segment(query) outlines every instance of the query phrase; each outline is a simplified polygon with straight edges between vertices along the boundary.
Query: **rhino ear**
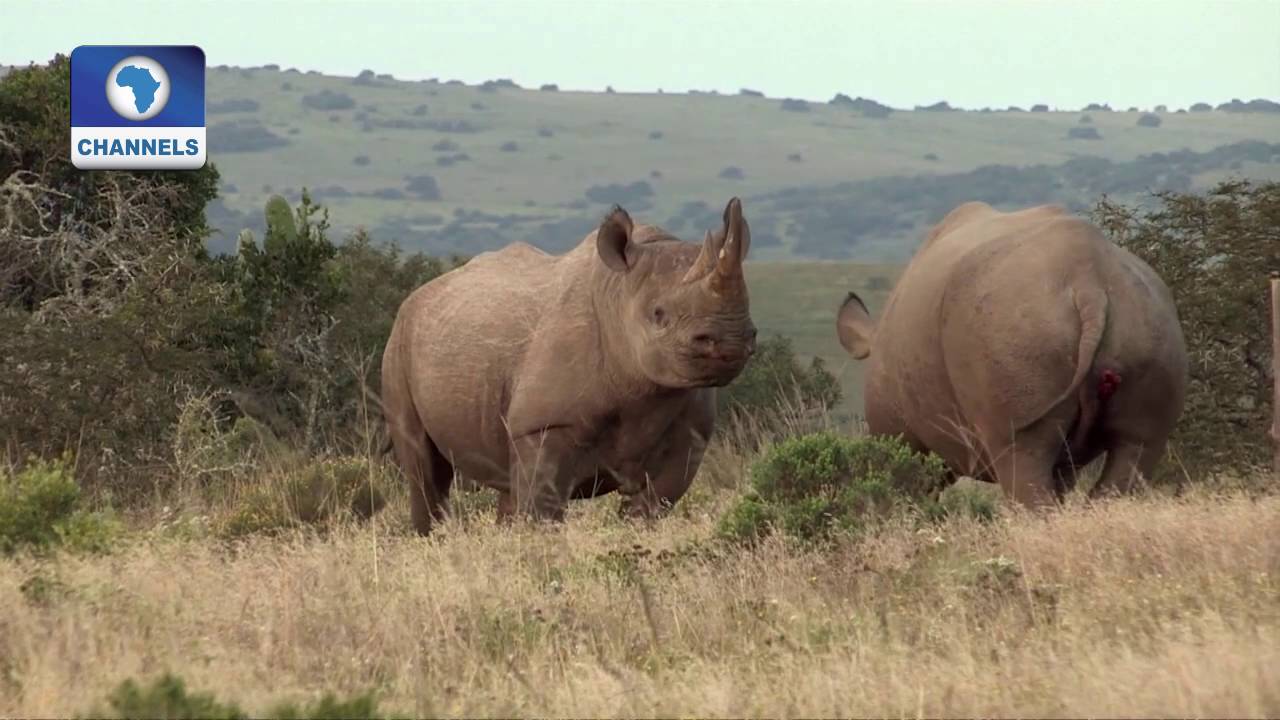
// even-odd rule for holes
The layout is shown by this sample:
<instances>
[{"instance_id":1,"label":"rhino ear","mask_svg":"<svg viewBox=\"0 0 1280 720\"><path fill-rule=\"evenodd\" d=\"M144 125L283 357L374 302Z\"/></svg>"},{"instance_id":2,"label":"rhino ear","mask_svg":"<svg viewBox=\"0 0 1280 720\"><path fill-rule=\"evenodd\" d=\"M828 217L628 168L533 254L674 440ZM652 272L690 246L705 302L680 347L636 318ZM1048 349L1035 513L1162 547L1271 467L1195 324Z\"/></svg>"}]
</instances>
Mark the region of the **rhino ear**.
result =
<instances>
[{"instance_id":1,"label":"rhino ear","mask_svg":"<svg viewBox=\"0 0 1280 720\"><path fill-rule=\"evenodd\" d=\"M630 269L629 255L634 256L634 250L631 240L634 225L627 212L619 206L615 205L597 230L596 242L598 255L607 267L616 272L626 272Z\"/></svg>"},{"instance_id":2,"label":"rhino ear","mask_svg":"<svg viewBox=\"0 0 1280 720\"><path fill-rule=\"evenodd\" d=\"M837 335L841 344L853 359L862 360L869 356L871 349L871 339L875 329L875 323L863 302L855 292L849 292L837 315Z\"/></svg>"}]
</instances>

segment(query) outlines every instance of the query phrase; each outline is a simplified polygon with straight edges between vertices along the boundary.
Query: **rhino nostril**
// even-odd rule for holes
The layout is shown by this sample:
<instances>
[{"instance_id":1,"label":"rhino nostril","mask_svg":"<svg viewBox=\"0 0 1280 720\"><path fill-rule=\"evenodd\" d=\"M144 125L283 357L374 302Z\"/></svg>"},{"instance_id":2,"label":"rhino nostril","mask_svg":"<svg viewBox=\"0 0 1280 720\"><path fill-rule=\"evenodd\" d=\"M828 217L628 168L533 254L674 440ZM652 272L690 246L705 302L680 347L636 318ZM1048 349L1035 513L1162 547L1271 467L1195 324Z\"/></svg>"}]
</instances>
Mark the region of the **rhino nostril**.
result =
<instances>
[{"instance_id":1,"label":"rhino nostril","mask_svg":"<svg viewBox=\"0 0 1280 720\"><path fill-rule=\"evenodd\" d=\"M693 342L698 345L709 345L714 343L714 338L711 334L697 334L693 338Z\"/></svg>"}]
</instances>

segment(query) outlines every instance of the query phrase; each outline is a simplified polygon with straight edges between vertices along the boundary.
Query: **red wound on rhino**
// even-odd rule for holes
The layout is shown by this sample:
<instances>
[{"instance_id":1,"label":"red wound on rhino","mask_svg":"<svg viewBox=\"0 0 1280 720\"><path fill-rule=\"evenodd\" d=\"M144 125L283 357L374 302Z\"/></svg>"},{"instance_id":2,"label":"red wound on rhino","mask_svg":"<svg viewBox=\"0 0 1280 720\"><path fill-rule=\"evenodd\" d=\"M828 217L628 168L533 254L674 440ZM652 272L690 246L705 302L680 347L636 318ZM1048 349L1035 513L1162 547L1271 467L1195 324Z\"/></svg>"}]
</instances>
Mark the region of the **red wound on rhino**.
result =
<instances>
[{"instance_id":1,"label":"red wound on rhino","mask_svg":"<svg viewBox=\"0 0 1280 720\"><path fill-rule=\"evenodd\" d=\"M1111 369L1106 369L1102 371L1098 388L1098 396L1101 400L1105 400L1112 396L1118 388L1122 379L1119 373Z\"/></svg>"}]
</instances>

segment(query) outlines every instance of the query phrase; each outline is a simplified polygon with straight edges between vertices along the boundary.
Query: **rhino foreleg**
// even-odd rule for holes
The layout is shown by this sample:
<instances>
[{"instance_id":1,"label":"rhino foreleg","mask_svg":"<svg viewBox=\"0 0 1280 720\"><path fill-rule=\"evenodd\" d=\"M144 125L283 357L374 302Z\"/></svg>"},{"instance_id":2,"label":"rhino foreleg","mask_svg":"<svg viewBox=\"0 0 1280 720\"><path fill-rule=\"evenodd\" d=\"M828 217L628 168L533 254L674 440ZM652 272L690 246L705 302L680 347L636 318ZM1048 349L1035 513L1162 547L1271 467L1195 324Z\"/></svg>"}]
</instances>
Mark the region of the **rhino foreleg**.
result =
<instances>
[{"instance_id":1,"label":"rhino foreleg","mask_svg":"<svg viewBox=\"0 0 1280 720\"><path fill-rule=\"evenodd\" d=\"M539 520L559 521L563 519L565 508L575 483L576 456L577 450L566 428L549 428L541 431L513 438L511 445L510 498L499 510L500 516L515 514Z\"/></svg>"},{"instance_id":2,"label":"rhino foreleg","mask_svg":"<svg viewBox=\"0 0 1280 720\"><path fill-rule=\"evenodd\" d=\"M625 497L619 509L620 514L625 517L655 518L664 514L681 499L691 485L702 461L713 424L713 405L700 399L685 416L681 417L668 433L666 442L638 482L624 483L620 491Z\"/></svg>"}]
</instances>

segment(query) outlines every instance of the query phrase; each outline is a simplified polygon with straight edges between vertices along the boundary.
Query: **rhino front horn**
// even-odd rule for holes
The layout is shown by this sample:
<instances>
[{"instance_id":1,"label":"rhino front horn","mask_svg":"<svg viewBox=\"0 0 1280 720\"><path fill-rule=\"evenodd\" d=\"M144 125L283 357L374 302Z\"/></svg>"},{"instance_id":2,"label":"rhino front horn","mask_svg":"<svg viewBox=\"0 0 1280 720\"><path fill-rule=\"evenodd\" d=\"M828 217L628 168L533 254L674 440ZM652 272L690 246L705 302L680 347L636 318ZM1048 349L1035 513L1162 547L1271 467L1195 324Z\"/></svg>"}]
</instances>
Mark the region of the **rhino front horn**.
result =
<instances>
[{"instance_id":1,"label":"rhino front horn","mask_svg":"<svg viewBox=\"0 0 1280 720\"><path fill-rule=\"evenodd\" d=\"M725 277L732 277L741 273L742 263L745 258L750 242L750 231L742 212L742 206L739 198L733 196L727 205L724 212L723 243L719 249L716 265L717 273Z\"/></svg>"}]
</instances>

